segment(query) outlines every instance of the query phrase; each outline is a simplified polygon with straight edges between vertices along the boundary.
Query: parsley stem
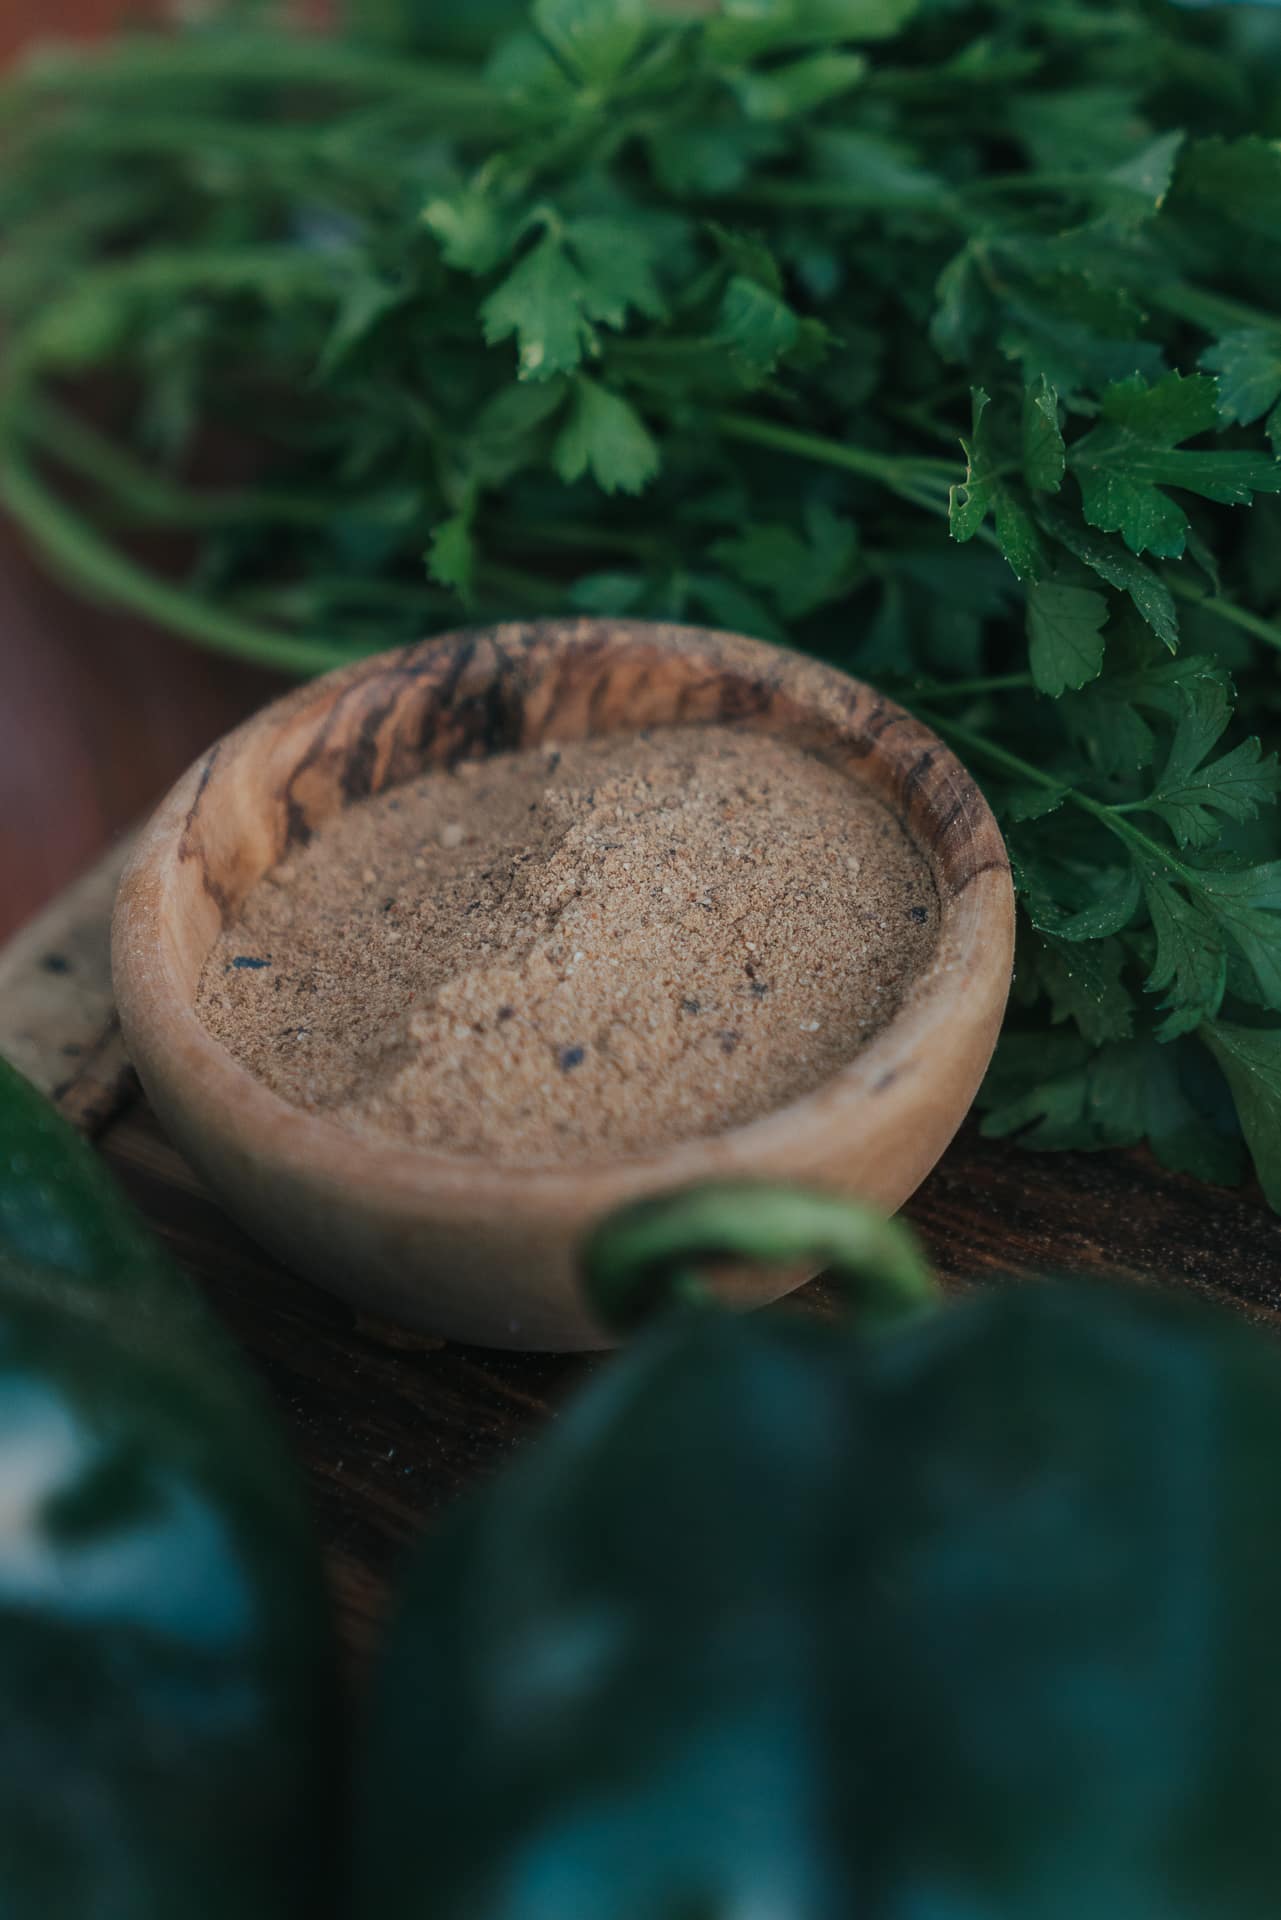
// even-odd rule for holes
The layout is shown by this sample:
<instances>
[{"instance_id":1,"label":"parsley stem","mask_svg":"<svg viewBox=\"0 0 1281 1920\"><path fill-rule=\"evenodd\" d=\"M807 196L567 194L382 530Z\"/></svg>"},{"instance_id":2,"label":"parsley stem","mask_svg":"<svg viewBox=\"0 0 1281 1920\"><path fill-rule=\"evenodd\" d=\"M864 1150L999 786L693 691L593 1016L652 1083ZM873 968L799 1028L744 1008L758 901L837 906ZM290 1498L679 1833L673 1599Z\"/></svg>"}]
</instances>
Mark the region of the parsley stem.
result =
<instances>
[{"instance_id":1,"label":"parsley stem","mask_svg":"<svg viewBox=\"0 0 1281 1920\"><path fill-rule=\"evenodd\" d=\"M0 100L7 109L32 97L68 97L122 104L133 94L151 101L172 98L176 89L206 85L253 89L314 86L347 94L393 94L445 110L465 108L488 116L487 132L507 115L503 97L475 68L439 59L430 64L373 51L345 36L316 34L268 34L241 32L198 36L138 35L124 40L109 62L92 53L55 47L32 54L0 92Z\"/></svg>"},{"instance_id":2,"label":"parsley stem","mask_svg":"<svg viewBox=\"0 0 1281 1920\"><path fill-rule=\"evenodd\" d=\"M985 758L990 764L1043 789L1060 793L1063 799L1094 816L1118 838L1195 889L1199 878L1169 851L1126 819L1119 818L1113 805L1097 801L1077 788L1064 786L1054 775L1012 753L983 734L949 718L916 707L917 716L928 725L950 737L966 750Z\"/></svg>"},{"instance_id":3,"label":"parsley stem","mask_svg":"<svg viewBox=\"0 0 1281 1920\"><path fill-rule=\"evenodd\" d=\"M968 697L997 692L1033 690L1035 682L1029 672L1013 672L1006 674L972 678L945 683L922 681L914 684L911 692L921 694L930 699Z\"/></svg>"},{"instance_id":4,"label":"parsley stem","mask_svg":"<svg viewBox=\"0 0 1281 1920\"><path fill-rule=\"evenodd\" d=\"M341 516L362 524L401 525L406 517L400 504L368 497L343 498L314 493L244 488L205 491L189 488L161 476L71 412L44 396L31 395L20 402L15 421L18 430L59 463L113 495L136 518L188 527L230 525L259 522L331 526Z\"/></svg>"},{"instance_id":5,"label":"parsley stem","mask_svg":"<svg viewBox=\"0 0 1281 1920\"><path fill-rule=\"evenodd\" d=\"M517 521L504 518L486 522L486 529L497 533L508 546L536 550L549 544L585 552L596 551L635 555L640 558L653 558L665 552L665 544L660 537L632 530L596 526L576 521Z\"/></svg>"},{"instance_id":6,"label":"parsley stem","mask_svg":"<svg viewBox=\"0 0 1281 1920\"><path fill-rule=\"evenodd\" d=\"M306 676L350 662L360 651L349 644L307 636L296 637L251 623L153 575L100 538L83 520L52 493L12 448L0 473L0 499L50 561L83 590L129 608L150 621L179 630L195 643L262 665Z\"/></svg>"},{"instance_id":7,"label":"parsley stem","mask_svg":"<svg viewBox=\"0 0 1281 1920\"><path fill-rule=\"evenodd\" d=\"M890 489L920 503L920 490L912 485L915 475L926 485L937 484L934 475L955 481L959 471L958 462L919 456L890 456L784 426L780 423L734 414L717 414L714 424L728 437L751 442L844 469L879 481Z\"/></svg>"},{"instance_id":8,"label":"parsley stem","mask_svg":"<svg viewBox=\"0 0 1281 1920\"><path fill-rule=\"evenodd\" d=\"M756 181L748 188L728 196L736 202L790 208L878 213L882 216L908 214L929 216L939 221L969 229L974 226L974 219L952 194L937 191L888 200L883 188L845 180L815 181Z\"/></svg>"},{"instance_id":9,"label":"parsley stem","mask_svg":"<svg viewBox=\"0 0 1281 1920\"><path fill-rule=\"evenodd\" d=\"M1260 329L1274 334L1281 333L1281 318L1216 292L1179 282L1172 282L1165 285L1157 284L1143 289L1143 297L1168 312L1202 326L1208 331L1217 331L1225 327Z\"/></svg>"},{"instance_id":10,"label":"parsley stem","mask_svg":"<svg viewBox=\"0 0 1281 1920\"><path fill-rule=\"evenodd\" d=\"M1219 595L1201 595L1193 585L1174 574L1165 574L1166 584L1183 599L1219 619L1250 633L1275 649L1281 650L1281 629L1264 618Z\"/></svg>"}]
</instances>

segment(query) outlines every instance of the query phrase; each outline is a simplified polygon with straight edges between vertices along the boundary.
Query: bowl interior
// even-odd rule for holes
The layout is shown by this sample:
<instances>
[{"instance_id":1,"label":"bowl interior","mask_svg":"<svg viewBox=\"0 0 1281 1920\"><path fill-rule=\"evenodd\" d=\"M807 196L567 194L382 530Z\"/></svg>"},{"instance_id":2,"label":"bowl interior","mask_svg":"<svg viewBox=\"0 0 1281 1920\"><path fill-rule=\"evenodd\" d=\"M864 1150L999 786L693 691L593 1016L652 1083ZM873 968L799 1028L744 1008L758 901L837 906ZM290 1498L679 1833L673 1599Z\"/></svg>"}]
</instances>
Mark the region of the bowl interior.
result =
<instances>
[{"instance_id":1,"label":"bowl interior","mask_svg":"<svg viewBox=\"0 0 1281 1920\"><path fill-rule=\"evenodd\" d=\"M967 942L965 896L981 873L1009 871L1003 846L986 806L960 767L925 728L863 686L813 662L730 636L637 623L581 622L513 625L449 636L357 666L286 696L210 750L183 788L163 906L170 980L190 1008L202 967L219 932L260 878L337 811L425 771L549 740L561 742L664 724L729 722L787 736L864 783L899 817L925 855L940 897L940 958Z\"/></svg>"}]
</instances>

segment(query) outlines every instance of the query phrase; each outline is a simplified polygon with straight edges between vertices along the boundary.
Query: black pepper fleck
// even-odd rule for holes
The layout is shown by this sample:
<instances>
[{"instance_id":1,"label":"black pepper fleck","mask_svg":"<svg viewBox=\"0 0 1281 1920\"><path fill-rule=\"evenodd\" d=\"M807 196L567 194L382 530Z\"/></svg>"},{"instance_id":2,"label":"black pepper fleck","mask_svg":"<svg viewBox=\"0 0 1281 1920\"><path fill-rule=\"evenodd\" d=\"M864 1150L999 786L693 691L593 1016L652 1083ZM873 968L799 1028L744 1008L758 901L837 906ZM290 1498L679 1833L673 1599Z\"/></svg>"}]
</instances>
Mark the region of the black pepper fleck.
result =
<instances>
[{"instance_id":1,"label":"black pepper fleck","mask_svg":"<svg viewBox=\"0 0 1281 1920\"><path fill-rule=\"evenodd\" d=\"M48 953L42 957L40 964L44 970L54 974L62 974L71 971L70 961L63 955L58 953Z\"/></svg>"},{"instance_id":2,"label":"black pepper fleck","mask_svg":"<svg viewBox=\"0 0 1281 1920\"><path fill-rule=\"evenodd\" d=\"M581 1046L573 1046L562 1049L559 1054L559 1067L564 1072L568 1072L580 1065L585 1057L585 1048Z\"/></svg>"},{"instance_id":3,"label":"black pepper fleck","mask_svg":"<svg viewBox=\"0 0 1281 1920\"><path fill-rule=\"evenodd\" d=\"M271 963L270 959L244 955L238 955L233 957L231 965L236 970L259 970L269 967Z\"/></svg>"},{"instance_id":4,"label":"black pepper fleck","mask_svg":"<svg viewBox=\"0 0 1281 1920\"><path fill-rule=\"evenodd\" d=\"M751 984L751 993L756 997L764 997L769 991L769 984L753 978Z\"/></svg>"},{"instance_id":5,"label":"black pepper fleck","mask_svg":"<svg viewBox=\"0 0 1281 1920\"><path fill-rule=\"evenodd\" d=\"M739 1042L739 1036L737 1032L732 1030L725 1030L718 1035L722 1052L727 1055L733 1054Z\"/></svg>"},{"instance_id":6,"label":"black pepper fleck","mask_svg":"<svg viewBox=\"0 0 1281 1920\"><path fill-rule=\"evenodd\" d=\"M701 1010L700 1002L695 998L684 998L681 1002L681 1011L690 1015L697 1015Z\"/></svg>"}]
</instances>

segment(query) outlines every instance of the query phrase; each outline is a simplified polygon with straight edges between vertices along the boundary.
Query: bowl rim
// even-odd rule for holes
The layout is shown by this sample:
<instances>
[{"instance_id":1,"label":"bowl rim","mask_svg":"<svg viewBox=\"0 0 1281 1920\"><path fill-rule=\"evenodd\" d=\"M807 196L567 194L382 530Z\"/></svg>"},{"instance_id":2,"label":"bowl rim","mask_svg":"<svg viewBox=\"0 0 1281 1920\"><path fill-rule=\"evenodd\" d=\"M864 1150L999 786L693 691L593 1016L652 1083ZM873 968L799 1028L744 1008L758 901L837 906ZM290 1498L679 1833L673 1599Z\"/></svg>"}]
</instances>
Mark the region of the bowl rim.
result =
<instances>
[{"instance_id":1,"label":"bowl rim","mask_svg":"<svg viewBox=\"0 0 1281 1920\"><path fill-rule=\"evenodd\" d=\"M834 1129L846 1138L872 1127L889 1130L929 1096L918 1066L960 1055L973 1028L1005 1002L1013 963L1013 896L1008 857L996 822L972 778L935 733L873 688L813 658L719 630L628 620L520 621L490 629L461 629L363 659L284 693L213 745L175 784L144 827L122 878L111 930L115 992L126 1043L149 1095L153 1078L165 1086L162 1119L177 1102L266 1170L287 1172L417 1220L453 1208L497 1207L529 1219L602 1212L638 1192L819 1161ZM179 875L181 840L219 753L265 745L287 720L389 674L403 674L413 659L473 636L511 632L572 641L593 635L672 650L712 643L719 659L747 674L768 676L806 712L839 708L869 772L895 775L904 806L869 781L920 848L935 879L941 905L933 959L913 980L888 1023L835 1073L798 1098L716 1135L698 1135L638 1154L594 1162L509 1163L360 1133L290 1103L240 1063L202 1024L179 978L162 933ZM950 860L963 869L944 890ZM937 830L933 845L922 834L927 824Z\"/></svg>"}]
</instances>

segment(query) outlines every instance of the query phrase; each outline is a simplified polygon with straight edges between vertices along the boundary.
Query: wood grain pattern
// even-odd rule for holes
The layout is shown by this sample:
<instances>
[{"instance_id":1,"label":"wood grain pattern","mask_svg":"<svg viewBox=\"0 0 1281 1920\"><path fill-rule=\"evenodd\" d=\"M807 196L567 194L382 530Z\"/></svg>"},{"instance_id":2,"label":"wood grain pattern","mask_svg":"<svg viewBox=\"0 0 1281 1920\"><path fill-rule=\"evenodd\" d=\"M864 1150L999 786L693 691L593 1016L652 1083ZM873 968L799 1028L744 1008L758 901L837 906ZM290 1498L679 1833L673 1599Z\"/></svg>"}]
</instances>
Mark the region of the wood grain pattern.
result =
<instances>
[{"instance_id":1,"label":"wood grain pattern","mask_svg":"<svg viewBox=\"0 0 1281 1920\"><path fill-rule=\"evenodd\" d=\"M970 776L926 727L863 684L798 654L719 632L638 621L562 620L463 631L365 661L291 693L212 748L172 792L144 833L122 882L114 935L116 995L130 1056L163 1122L229 1207L263 1243L303 1271L389 1319L489 1345L566 1350L605 1343L576 1286L575 1251L595 1222L624 1201L706 1180L787 1178L856 1194L893 1211L936 1161L969 1107L991 1054L1008 990L1013 946L1013 899L1007 858L996 823ZM517 1169L355 1133L285 1102L213 1040L192 1010L200 970L218 932L259 877L335 812L421 772L509 749L661 725L731 723L800 743L886 802L925 855L940 899L937 950L884 1028L819 1088L762 1117L717 1135L598 1164ZM746 1305L774 1297L804 1275L744 1270L726 1276L725 1293Z\"/></svg>"},{"instance_id":2,"label":"wood grain pattern","mask_svg":"<svg viewBox=\"0 0 1281 1920\"><path fill-rule=\"evenodd\" d=\"M3 1010L3 1053L43 1091L54 1098L71 1122L92 1137L114 1114L124 1098L130 1072L112 994L109 928L112 906L131 843L127 837L112 847L100 861L32 920L0 952L0 1006Z\"/></svg>"}]
</instances>

